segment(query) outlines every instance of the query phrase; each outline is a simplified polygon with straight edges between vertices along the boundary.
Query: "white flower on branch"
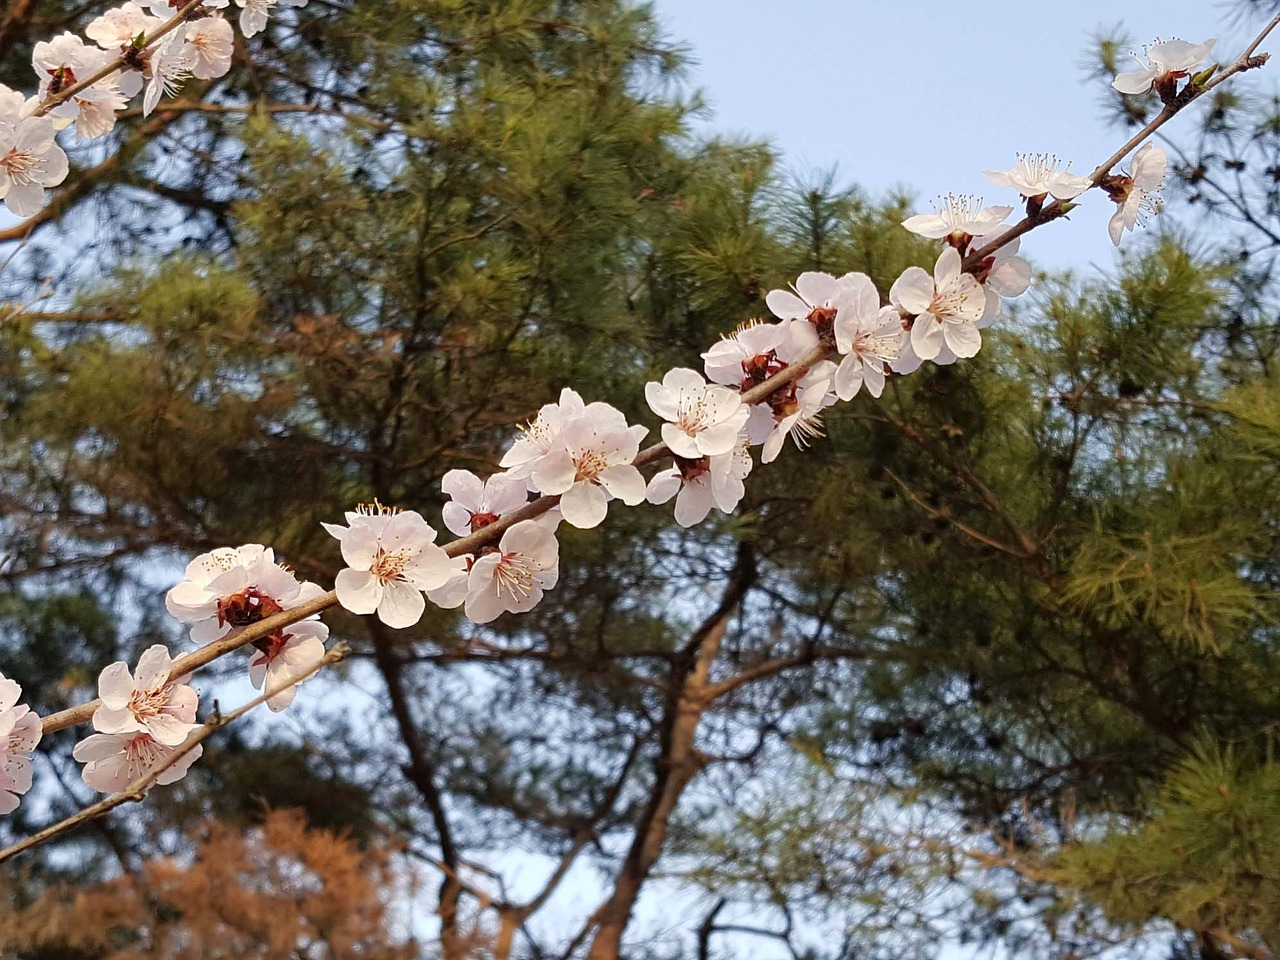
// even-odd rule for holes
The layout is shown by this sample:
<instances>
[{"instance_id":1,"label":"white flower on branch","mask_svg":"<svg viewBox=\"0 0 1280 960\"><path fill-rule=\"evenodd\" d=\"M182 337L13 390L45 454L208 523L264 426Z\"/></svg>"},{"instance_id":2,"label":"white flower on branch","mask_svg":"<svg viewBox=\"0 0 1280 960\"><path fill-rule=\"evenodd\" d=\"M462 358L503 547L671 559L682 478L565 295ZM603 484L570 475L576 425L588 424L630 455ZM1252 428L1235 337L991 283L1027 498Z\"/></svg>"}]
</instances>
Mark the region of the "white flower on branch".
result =
<instances>
[{"instance_id":1,"label":"white flower on branch","mask_svg":"<svg viewBox=\"0 0 1280 960\"><path fill-rule=\"evenodd\" d=\"M778 456L786 438L790 436L799 449L805 450L813 439L824 435L820 412L835 401L835 394L831 392L831 384L838 367L833 362L824 360L814 365L800 380L773 393L764 401L752 407L747 429L751 444L762 444L761 463L770 463Z\"/></svg>"},{"instance_id":2,"label":"white flower on branch","mask_svg":"<svg viewBox=\"0 0 1280 960\"><path fill-rule=\"evenodd\" d=\"M306 680L295 680L308 674L325 655L324 642L329 634L329 628L317 620L305 620L282 628L267 636L254 641L255 651L249 662L249 678L255 689L274 689L286 684L285 688L266 700L267 705L274 713L285 709L293 702L298 685Z\"/></svg>"},{"instance_id":3,"label":"white flower on branch","mask_svg":"<svg viewBox=\"0 0 1280 960\"><path fill-rule=\"evenodd\" d=\"M187 566L184 580L166 594L166 609L180 621L193 624L189 635L194 643L205 644L287 609L295 607L322 594L323 590L316 584L298 581L291 572L275 563L273 550L258 544L249 544L236 548L219 548L196 557Z\"/></svg>"},{"instance_id":4,"label":"white flower on branch","mask_svg":"<svg viewBox=\"0 0 1280 960\"><path fill-rule=\"evenodd\" d=\"M1162 149L1149 142L1134 155L1130 175L1116 175L1104 179L1100 185L1118 206L1109 223L1109 236L1117 247L1125 230L1133 230L1136 225L1144 222L1143 213L1159 214L1163 208L1163 199L1155 195L1163 186L1167 165L1167 157Z\"/></svg>"},{"instance_id":5,"label":"white flower on branch","mask_svg":"<svg viewBox=\"0 0 1280 960\"><path fill-rule=\"evenodd\" d=\"M713 383L744 389L780 371L788 364L778 354L790 355L795 351L787 349L793 336L793 323L787 321L768 324L753 320L720 341L702 354L706 376Z\"/></svg>"},{"instance_id":6,"label":"white flower on branch","mask_svg":"<svg viewBox=\"0 0 1280 960\"><path fill-rule=\"evenodd\" d=\"M975 278L961 270L962 262L959 252L952 246L943 251L936 264L933 277L920 267L911 266L894 282L889 295L892 303L904 312L916 316L911 331L911 342L915 355L923 360L933 360L945 344L957 357L968 358L976 355L981 346L981 334L977 325L986 311L985 293Z\"/></svg>"},{"instance_id":7,"label":"white flower on branch","mask_svg":"<svg viewBox=\"0 0 1280 960\"><path fill-rule=\"evenodd\" d=\"M1034 154L1018 154L1014 167L1010 171L984 170L984 176L994 184L1016 189L1024 199L1040 204L1048 195L1060 200L1075 199L1091 185L1089 178L1075 175L1066 170L1059 170L1060 158L1049 154Z\"/></svg>"},{"instance_id":8,"label":"white flower on branch","mask_svg":"<svg viewBox=\"0 0 1280 960\"><path fill-rule=\"evenodd\" d=\"M865 384L871 396L880 397L885 381L885 365L899 359L907 334L897 309L891 306L881 307L879 295L872 281L865 274L851 274L838 301L833 329L838 351L844 355L832 382L841 400L851 400Z\"/></svg>"},{"instance_id":9,"label":"white flower on branch","mask_svg":"<svg viewBox=\"0 0 1280 960\"><path fill-rule=\"evenodd\" d=\"M167 12L164 19L149 15L135 2L126 2L118 7L112 8L89 23L85 30L85 35L104 50L116 55L132 45L135 39L141 35L150 35L163 25L172 12Z\"/></svg>"},{"instance_id":10,"label":"white flower on branch","mask_svg":"<svg viewBox=\"0 0 1280 960\"><path fill-rule=\"evenodd\" d=\"M668 422L662 426L661 436L674 455L690 459L725 454L732 450L749 415L749 409L742 403L739 394L725 386L709 385L701 374L689 368L676 368L666 373L661 383L650 381L645 386L645 397L653 412Z\"/></svg>"},{"instance_id":11,"label":"white flower on branch","mask_svg":"<svg viewBox=\"0 0 1280 960\"><path fill-rule=\"evenodd\" d=\"M30 755L39 743L42 733L40 718L26 705L17 703L21 693L21 685L0 673L0 815L12 813L19 805L19 797L27 793L32 785L32 771Z\"/></svg>"},{"instance_id":12,"label":"white flower on branch","mask_svg":"<svg viewBox=\"0 0 1280 960\"><path fill-rule=\"evenodd\" d=\"M240 27L245 37L251 37L265 29L271 12L277 4L277 0L235 0L236 4L242 8L239 20ZM308 0L281 0L286 6L301 7L305 6Z\"/></svg>"},{"instance_id":13,"label":"white flower on branch","mask_svg":"<svg viewBox=\"0 0 1280 960\"><path fill-rule=\"evenodd\" d=\"M197 79L206 80L222 77L229 71L234 47L234 33L229 22L218 16L209 16L188 24L185 31L186 51L189 57L191 73Z\"/></svg>"},{"instance_id":14,"label":"white flower on branch","mask_svg":"<svg viewBox=\"0 0 1280 960\"><path fill-rule=\"evenodd\" d=\"M450 559L443 549L434 545L437 533L416 511L401 511L375 503L346 514L349 527L326 523L321 525L340 542L343 559L348 566L336 576L335 585L338 601L345 609L358 614L377 614L382 623L395 628L408 627L418 622L426 608L423 592L441 587L466 566L464 559Z\"/></svg>"},{"instance_id":15,"label":"white flower on branch","mask_svg":"<svg viewBox=\"0 0 1280 960\"><path fill-rule=\"evenodd\" d=\"M184 778L190 767L203 754L203 746L198 744L184 754L182 745L172 746L162 744L146 733L124 734L106 734L96 733L77 743L72 754L74 759L86 765L81 772L84 783L101 793L115 793L152 771L173 761L153 782L157 785L167 785Z\"/></svg>"},{"instance_id":16,"label":"white flower on branch","mask_svg":"<svg viewBox=\"0 0 1280 960\"><path fill-rule=\"evenodd\" d=\"M597 402L587 406L582 414L565 423L561 432L559 445L537 461L532 473L534 487L545 494L561 495L560 509L566 522L583 529L594 528L606 517L608 501L615 498L632 507L644 500L645 480L632 462L638 453L640 443L649 430L642 426L628 426L622 413L607 404Z\"/></svg>"},{"instance_id":17,"label":"white flower on branch","mask_svg":"<svg viewBox=\"0 0 1280 960\"><path fill-rule=\"evenodd\" d=\"M984 208L982 199L973 196L949 194L935 202L934 214L918 214L907 218L902 224L904 228L926 238L965 241L971 236L989 233L1003 222L1013 210L1013 206L996 206Z\"/></svg>"},{"instance_id":18,"label":"white flower on branch","mask_svg":"<svg viewBox=\"0 0 1280 960\"><path fill-rule=\"evenodd\" d=\"M1120 73L1112 82L1112 87L1122 94L1140 95L1155 87L1162 97L1168 99L1176 94L1177 81L1188 76L1210 54L1216 43L1216 39L1212 38L1200 43L1192 43L1182 40L1157 41L1144 48L1147 64L1135 54L1134 58L1139 64L1139 70Z\"/></svg>"},{"instance_id":19,"label":"white flower on branch","mask_svg":"<svg viewBox=\"0 0 1280 960\"><path fill-rule=\"evenodd\" d=\"M649 481L645 497L652 504L663 504L675 497L674 520L683 527L690 527L704 520L713 506L725 513L733 513L745 493L744 481L753 468L745 431L737 440L733 449L724 454L687 459L676 455L674 467L656 473Z\"/></svg>"},{"instance_id":20,"label":"white flower on branch","mask_svg":"<svg viewBox=\"0 0 1280 960\"><path fill-rule=\"evenodd\" d=\"M149 78L143 101L143 115L149 116L163 95L175 96L184 81L192 76L193 57L184 43L182 33L175 32L168 35L151 49L146 72Z\"/></svg>"},{"instance_id":21,"label":"white flower on branch","mask_svg":"<svg viewBox=\"0 0 1280 960\"><path fill-rule=\"evenodd\" d=\"M554 587L558 580L558 545L552 525L535 520L526 520L515 524L505 531L496 549L482 554L474 562L468 575L464 612L468 619L479 624L491 622L504 612L521 613L532 609L541 599L545 591Z\"/></svg>"},{"instance_id":22,"label":"white flower on branch","mask_svg":"<svg viewBox=\"0 0 1280 960\"><path fill-rule=\"evenodd\" d=\"M0 196L11 213L19 217L31 217L44 205L45 189L61 183L69 171L67 155L54 141L55 133L53 121L47 117L21 117L0 113Z\"/></svg>"},{"instance_id":23,"label":"white flower on branch","mask_svg":"<svg viewBox=\"0 0 1280 960\"><path fill-rule=\"evenodd\" d=\"M522 435L503 456L500 466L506 470L509 476L527 480L541 459L559 447L561 434L566 423L585 412L586 407L579 393L567 387L562 390L558 402L543 405L535 419L520 429Z\"/></svg>"},{"instance_id":24,"label":"white flower on branch","mask_svg":"<svg viewBox=\"0 0 1280 960\"><path fill-rule=\"evenodd\" d=\"M162 644L150 646L141 656L135 674L131 674L125 661L115 662L102 670L99 676L99 696L101 704L93 714L93 727L102 734L126 734L145 733L163 746L178 746L198 725L194 723L199 698L195 690L184 682L186 677L171 682L169 676L173 665L169 652Z\"/></svg>"},{"instance_id":25,"label":"white flower on branch","mask_svg":"<svg viewBox=\"0 0 1280 960\"><path fill-rule=\"evenodd\" d=\"M458 537L465 536L476 531L525 505L529 499L525 482L508 474L496 474L484 481L469 471L455 469L447 472L442 481L442 491L452 499L444 505L442 513L445 526Z\"/></svg>"},{"instance_id":26,"label":"white flower on branch","mask_svg":"<svg viewBox=\"0 0 1280 960\"><path fill-rule=\"evenodd\" d=\"M1021 238L1015 238L984 258L973 276L983 285L986 301L984 312L977 325L980 329L989 326L1002 312L1003 299L1020 296L1029 288L1031 277L1030 263L1018 255ZM974 237L973 246L979 250L991 237Z\"/></svg>"}]
</instances>

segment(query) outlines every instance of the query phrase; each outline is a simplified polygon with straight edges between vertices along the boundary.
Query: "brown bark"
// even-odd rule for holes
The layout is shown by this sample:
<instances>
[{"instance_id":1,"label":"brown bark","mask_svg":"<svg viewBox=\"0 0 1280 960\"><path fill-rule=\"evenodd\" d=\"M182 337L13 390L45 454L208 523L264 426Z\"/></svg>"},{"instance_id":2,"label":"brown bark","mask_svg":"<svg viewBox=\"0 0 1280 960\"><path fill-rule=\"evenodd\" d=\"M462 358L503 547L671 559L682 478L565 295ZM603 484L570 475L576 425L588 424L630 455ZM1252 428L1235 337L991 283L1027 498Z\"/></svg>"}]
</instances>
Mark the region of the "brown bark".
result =
<instances>
[{"instance_id":1,"label":"brown bark","mask_svg":"<svg viewBox=\"0 0 1280 960\"><path fill-rule=\"evenodd\" d=\"M642 888L660 854L669 824L683 791L705 765L705 759L695 746L698 725L709 702L710 673L731 618L754 582L756 571L751 546L742 544L732 576L718 609L699 627L673 667L666 706L660 727L659 754L655 761L655 777L650 796L638 824L633 841L617 877L610 897L599 907L587 925L596 929L587 957L591 960L618 960L622 937Z\"/></svg>"}]
</instances>

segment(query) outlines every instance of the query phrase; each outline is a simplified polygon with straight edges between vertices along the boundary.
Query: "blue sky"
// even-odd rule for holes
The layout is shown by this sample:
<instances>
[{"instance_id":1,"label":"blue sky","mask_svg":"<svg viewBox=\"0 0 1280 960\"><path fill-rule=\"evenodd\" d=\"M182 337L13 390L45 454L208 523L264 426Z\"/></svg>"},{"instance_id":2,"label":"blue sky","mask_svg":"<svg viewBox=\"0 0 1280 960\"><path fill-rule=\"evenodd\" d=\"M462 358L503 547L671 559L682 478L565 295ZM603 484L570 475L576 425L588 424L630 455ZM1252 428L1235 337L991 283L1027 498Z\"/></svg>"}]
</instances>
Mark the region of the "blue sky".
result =
<instances>
[{"instance_id":1,"label":"blue sky","mask_svg":"<svg viewBox=\"0 0 1280 960\"><path fill-rule=\"evenodd\" d=\"M767 138L780 148L790 169L802 170L838 166L843 178L879 194L895 186L910 188L926 213L931 199L948 192L977 193L992 203L1013 203L1009 193L986 182L982 169L1012 167L1017 152L1050 152L1073 162L1073 172L1087 173L1126 139L1119 130L1107 129L1098 106L1099 87L1085 84L1081 63L1094 32L1119 25L1139 44L1160 38L1220 39L1214 57L1233 60L1248 38L1228 4L1214 0L1075 0L1065 3L990 0L980 5L922 0L657 0L656 10L671 37L689 44L694 61L690 82L704 92L713 112L704 125L710 131ZM1114 207L1096 191L1068 223L1053 224L1027 238L1023 251L1041 267L1111 267L1116 255L1105 231ZM1192 117L1182 116L1167 129L1190 130ZM1245 80L1268 87L1275 79L1255 76ZM1280 54L1280 39L1263 46Z\"/></svg>"}]
</instances>

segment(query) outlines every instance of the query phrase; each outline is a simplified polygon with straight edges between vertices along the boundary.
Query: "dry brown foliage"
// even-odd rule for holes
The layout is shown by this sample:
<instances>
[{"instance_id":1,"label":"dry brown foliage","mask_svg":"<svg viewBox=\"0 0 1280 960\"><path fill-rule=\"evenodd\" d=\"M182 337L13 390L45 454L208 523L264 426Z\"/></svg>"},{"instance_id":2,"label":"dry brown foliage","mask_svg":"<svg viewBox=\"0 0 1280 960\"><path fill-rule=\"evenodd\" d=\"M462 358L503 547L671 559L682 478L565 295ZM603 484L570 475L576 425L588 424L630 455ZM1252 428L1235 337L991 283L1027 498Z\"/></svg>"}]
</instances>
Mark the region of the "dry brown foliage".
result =
<instances>
[{"instance_id":1,"label":"dry brown foliage","mask_svg":"<svg viewBox=\"0 0 1280 960\"><path fill-rule=\"evenodd\" d=\"M191 857L156 859L138 873L93 886L51 890L28 905L14 909L10 896L0 920L0 956L93 957L97 960L132 960L222 958L408 960L414 953L392 929L387 902L398 881L387 845L362 849L344 835L307 827L300 813L274 810L260 827L242 831L215 821L201 825Z\"/></svg>"}]
</instances>

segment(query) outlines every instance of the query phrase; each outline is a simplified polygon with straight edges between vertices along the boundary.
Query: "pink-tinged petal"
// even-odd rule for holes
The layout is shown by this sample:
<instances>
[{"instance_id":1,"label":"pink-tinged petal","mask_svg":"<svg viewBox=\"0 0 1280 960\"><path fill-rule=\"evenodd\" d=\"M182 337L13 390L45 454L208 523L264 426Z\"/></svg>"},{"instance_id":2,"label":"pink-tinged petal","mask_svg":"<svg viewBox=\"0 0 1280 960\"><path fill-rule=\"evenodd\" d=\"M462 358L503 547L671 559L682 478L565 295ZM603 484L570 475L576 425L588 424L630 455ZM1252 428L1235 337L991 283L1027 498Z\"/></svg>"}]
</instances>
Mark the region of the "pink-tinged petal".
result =
<instances>
[{"instance_id":1,"label":"pink-tinged petal","mask_svg":"<svg viewBox=\"0 0 1280 960\"><path fill-rule=\"evenodd\" d=\"M195 719L199 698L197 692L189 686L184 684L172 686L169 696L169 702L164 711L183 723L192 723Z\"/></svg>"},{"instance_id":2,"label":"pink-tinged petal","mask_svg":"<svg viewBox=\"0 0 1280 960\"><path fill-rule=\"evenodd\" d=\"M364 525L353 526L342 540L340 548L344 563L351 568L367 570L372 566L381 546L379 538L372 529Z\"/></svg>"},{"instance_id":3,"label":"pink-tinged petal","mask_svg":"<svg viewBox=\"0 0 1280 960\"><path fill-rule=\"evenodd\" d=\"M158 742L167 746L176 746L183 743L192 729L194 725L184 723L173 717L162 714L148 720L145 726L149 734Z\"/></svg>"},{"instance_id":4,"label":"pink-tinged petal","mask_svg":"<svg viewBox=\"0 0 1280 960\"><path fill-rule=\"evenodd\" d=\"M890 301L913 315L923 314L928 310L933 298L935 290L933 280L925 270L917 266L910 266L895 281L890 290Z\"/></svg>"},{"instance_id":5,"label":"pink-tinged petal","mask_svg":"<svg viewBox=\"0 0 1280 960\"><path fill-rule=\"evenodd\" d=\"M1118 247L1120 243L1124 224L1124 206L1120 205L1109 221L1108 229L1108 233L1114 245Z\"/></svg>"},{"instance_id":6,"label":"pink-tinged petal","mask_svg":"<svg viewBox=\"0 0 1280 960\"><path fill-rule=\"evenodd\" d=\"M687 528L705 520L713 504L713 498L709 483L695 482L683 486L676 498L674 517L679 526Z\"/></svg>"},{"instance_id":7,"label":"pink-tinged petal","mask_svg":"<svg viewBox=\"0 0 1280 960\"><path fill-rule=\"evenodd\" d=\"M0 815L8 815L17 809L19 805L19 798L14 794L0 788Z\"/></svg>"},{"instance_id":8,"label":"pink-tinged petal","mask_svg":"<svg viewBox=\"0 0 1280 960\"><path fill-rule=\"evenodd\" d=\"M474 566L469 577L469 587L464 606L464 615L474 623L481 624L490 622L506 611L499 597L494 580L494 571L499 561L498 556L490 554L479 559Z\"/></svg>"},{"instance_id":9,"label":"pink-tinged petal","mask_svg":"<svg viewBox=\"0 0 1280 960\"><path fill-rule=\"evenodd\" d=\"M863 383L863 362L857 355L851 354L844 358L837 370L834 380L834 387L841 400L849 401L857 394Z\"/></svg>"},{"instance_id":10,"label":"pink-tinged petal","mask_svg":"<svg viewBox=\"0 0 1280 960\"><path fill-rule=\"evenodd\" d=\"M674 454L686 458L693 459L699 456L699 443L697 439L673 423L664 423L660 431L662 439Z\"/></svg>"},{"instance_id":11,"label":"pink-tinged petal","mask_svg":"<svg viewBox=\"0 0 1280 960\"><path fill-rule=\"evenodd\" d=\"M739 403L743 416L710 426L701 432L696 439L696 445L699 456L716 456L728 453L736 446L738 436L746 419L747 409Z\"/></svg>"},{"instance_id":12,"label":"pink-tinged petal","mask_svg":"<svg viewBox=\"0 0 1280 960\"><path fill-rule=\"evenodd\" d=\"M911 232L929 239L940 239L952 231L944 219L936 214L920 214L909 217L903 221L902 226Z\"/></svg>"},{"instance_id":13,"label":"pink-tinged petal","mask_svg":"<svg viewBox=\"0 0 1280 960\"><path fill-rule=\"evenodd\" d=\"M776 425L774 429L762 446L761 457L761 462L765 464L772 462L779 454L790 428L798 418L792 414Z\"/></svg>"},{"instance_id":14,"label":"pink-tinged petal","mask_svg":"<svg viewBox=\"0 0 1280 960\"><path fill-rule=\"evenodd\" d=\"M163 786L171 784L185 777L193 764L202 756L203 746L199 744L182 755L169 767L159 774L154 782L158 785Z\"/></svg>"},{"instance_id":15,"label":"pink-tinged petal","mask_svg":"<svg viewBox=\"0 0 1280 960\"><path fill-rule=\"evenodd\" d=\"M453 469L446 473L441 482L442 492L458 504L473 512L480 510L484 494L484 484L473 472L457 469Z\"/></svg>"},{"instance_id":16,"label":"pink-tinged petal","mask_svg":"<svg viewBox=\"0 0 1280 960\"><path fill-rule=\"evenodd\" d=\"M464 567L462 559L451 558L440 548L429 544L403 572L403 577L417 589L423 591L436 589L443 585Z\"/></svg>"},{"instance_id":17,"label":"pink-tinged petal","mask_svg":"<svg viewBox=\"0 0 1280 960\"><path fill-rule=\"evenodd\" d=\"M505 532L500 543L501 553L519 553L529 558L542 567L556 566L558 559L558 545L553 529L533 521L523 521L514 525Z\"/></svg>"},{"instance_id":18,"label":"pink-tinged petal","mask_svg":"<svg viewBox=\"0 0 1280 960\"><path fill-rule=\"evenodd\" d=\"M418 589L408 584L397 582L393 582L386 585L382 599L377 608L377 613L380 620L388 626L395 628L406 628L415 624L420 620L425 609L425 598Z\"/></svg>"},{"instance_id":19,"label":"pink-tinged petal","mask_svg":"<svg viewBox=\"0 0 1280 960\"><path fill-rule=\"evenodd\" d=\"M550 452L538 461L531 474L531 479L535 488L542 493L552 495L564 493L574 485L576 474L576 465L566 449L557 449Z\"/></svg>"},{"instance_id":20,"label":"pink-tinged petal","mask_svg":"<svg viewBox=\"0 0 1280 960\"><path fill-rule=\"evenodd\" d=\"M256 689L262 689L264 680L266 676L270 662L265 654L257 653L250 661L248 667L248 673L251 684Z\"/></svg>"},{"instance_id":21,"label":"pink-tinged petal","mask_svg":"<svg viewBox=\"0 0 1280 960\"><path fill-rule=\"evenodd\" d=\"M945 324L938 321L930 314L922 314L916 318L911 331L911 342L914 353L922 360L931 360L936 357L943 343L943 328Z\"/></svg>"},{"instance_id":22,"label":"pink-tinged petal","mask_svg":"<svg viewBox=\"0 0 1280 960\"><path fill-rule=\"evenodd\" d=\"M390 518L382 534L381 541L385 549L392 550L403 544L421 545L434 543L437 533L417 511L404 510Z\"/></svg>"},{"instance_id":23,"label":"pink-tinged petal","mask_svg":"<svg viewBox=\"0 0 1280 960\"><path fill-rule=\"evenodd\" d=\"M1002 312L1002 300L999 294L991 287L984 288L985 296L985 307L982 315L976 324L979 328L989 327Z\"/></svg>"},{"instance_id":24,"label":"pink-tinged petal","mask_svg":"<svg viewBox=\"0 0 1280 960\"><path fill-rule=\"evenodd\" d=\"M6 761L4 771L14 783L10 789L19 794L26 794L32 786L32 769L30 760L26 757L14 756Z\"/></svg>"},{"instance_id":25,"label":"pink-tinged petal","mask_svg":"<svg viewBox=\"0 0 1280 960\"><path fill-rule=\"evenodd\" d=\"M189 634L192 642L201 645L210 643L230 633L232 629L229 625L220 625L216 619L211 618L196 622L192 627Z\"/></svg>"},{"instance_id":26,"label":"pink-tinged petal","mask_svg":"<svg viewBox=\"0 0 1280 960\"><path fill-rule=\"evenodd\" d=\"M646 490L646 498L649 503L659 505L666 503L678 493L683 484L678 470L673 468L655 473L649 481Z\"/></svg>"},{"instance_id":27,"label":"pink-tinged petal","mask_svg":"<svg viewBox=\"0 0 1280 960\"><path fill-rule=\"evenodd\" d=\"M168 682L172 666L172 660L166 647L157 643L144 651L139 660L135 675L135 683L138 690L152 691L158 690Z\"/></svg>"},{"instance_id":28,"label":"pink-tinged petal","mask_svg":"<svg viewBox=\"0 0 1280 960\"><path fill-rule=\"evenodd\" d=\"M1031 282L1031 266L1024 258L1013 256L996 264L987 281L989 286L993 288L1003 297L1016 297L1026 292Z\"/></svg>"},{"instance_id":29,"label":"pink-tinged petal","mask_svg":"<svg viewBox=\"0 0 1280 960\"><path fill-rule=\"evenodd\" d=\"M607 500L604 490L596 484L588 482L576 482L563 495L560 505L565 521L580 529L591 529L599 525L607 514Z\"/></svg>"},{"instance_id":30,"label":"pink-tinged petal","mask_svg":"<svg viewBox=\"0 0 1280 960\"><path fill-rule=\"evenodd\" d=\"M780 289L776 289L769 292L766 296L766 305L773 314L783 320L800 319L806 318L811 311L811 307L792 292Z\"/></svg>"},{"instance_id":31,"label":"pink-tinged petal","mask_svg":"<svg viewBox=\"0 0 1280 960\"><path fill-rule=\"evenodd\" d=\"M120 709L127 705L135 690L134 680L125 661L117 661L104 668L98 676L99 697L105 706L114 709Z\"/></svg>"},{"instance_id":32,"label":"pink-tinged petal","mask_svg":"<svg viewBox=\"0 0 1280 960\"><path fill-rule=\"evenodd\" d=\"M367 570L344 569L340 571L335 579L335 588L340 605L345 609L355 614L371 614L376 610L383 597L384 588L379 579Z\"/></svg>"},{"instance_id":33,"label":"pink-tinged petal","mask_svg":"<svg viewBox=\"0 0 1280 960\"><path fill-rule=\"evenodd\" d=\"M0 676L0 713L6 712L16 705L21 695L21 687L16 681Z\"/></svg>"},{"instance_id":34,"label":"pink-tinged petal","mask_svg":"<svg viewBox=\"0 0 1280 960\"><path fill-rule=\"evenodd\" d=\"M633 506L643 502L645 498L645 480L637 468L629 464L620 464L605 469L598 476L599 483L611 494L629 506Z\"/></svg>"},{"instance_id":35,"label":"pink-tinged petal","mask_svg":"<svg viewBox=\"0 0 1280 960\"><path fill-rule=\"evenodd\" d=\"M458 537L465 536L471 533L470 524L473 511L456 501L451 501L444 504L442 511L442 517L445 527Z\"/></svg>"},{"instance_id":36,"label":"pink-tinged petal","mask_svg":"<svg viewBox=\"0 0 1280 960\"><path fill-rule=\"evenodd\" d=\"M666 388L664 384L654 381L650 381L646 383L644 391L646 400L651 410L658 416L668 420L674 420L678 415L678 397L674 392Z\"/></svg>"},{"instance_id":37,"label":"pink-tinged petal","mask_svg":"<svg viewBox=\"0 0 1280 960\"><path fill-rule=\"evenodd\" d=\"M465 570L438 588L427 592L427 598L435 605L443 609L453 609L463 604L467 596L468 580L468 575Z\"/></svg>"},{"instance_id":38,"label":"pink-tinged petal","mask_svg":"<svg viewBox=\"0 0 1280 960\"><path fill-rule=\"evenodd\" d=\"M287 664L291 677L304 673L324 658L326 652L323 642L316 638L308 638L286 647L278 659Z\"/></svg>"},{"instance_id":39,"label":"pink-tinged petal","mask_svg":"<svg viewBox=\"0 0 1280 960\"><path fill-rule=\"evenodd\" d=\"M278 712L282 711L291 705L297 694L297 685L287 687L276 694L268 698L266 702L269 709L273 712Z\"/></svg>"},{"instance_id":40,"label":"pink-tinged petal","mask_svg":"<svg viewBox=\"0 0 1280 960\"><path fill-rule=\"evenodd\" d=\"M40 718L34 713L28 712L20 718L14 729L10 732L9 737L10 748L17 752L28 753L34 750L42 738L43 732Z\"/></svg>"},{"instance_id":41,"label":"pink-tinged petal","mask_svg":"<svg viewBox=\"0 0 1280 960\"><path fill-rule=\"evenodd\" d=\"M117 734L133 732L143 729L142 725L138 723L132 711L124 707L109 707L104 704L97 708L92 717L93 728L103 734Z\"/></svg>"},{"instance_id":42,"label":"pink-tinged petal","mask_svg":"<svg viewBox=\"0 0 1280 960\"><path fill-rule=\"evenodd\" d=\"M92 734L75 745L72 755L75 760L82 763L94 763L119 754L122 750L127 737L103 734Z\"/></svg>"},{"instance_id":43,"label":"pink-tinged petal","mask_svg":"<svg viewBox=\"0 0 1280 960\"><path fill-rule=\"evenodd\" d=\"M822 306L834 299L840 291L840 283L836 278L827 273L814 271L807 271L800 274L795 284L796 289L802 299L813 306Z\"/></svg>"},{"instance_id":44,"label":"pink-tinged petal","mask_svg":"<svg viewBox=\"0 0 1280 960\"><path fill-rule=\"evenodd\" d=\"M500 474L488 478L485 493L489 511L502 516L512 512L528 502L528 490L523 480Z\"/></svg>"},{"instance_id":45,"label":"pink-tinged petal","mask_svg":"<svg viewBox=\"0 0 1280 960\"><path fill-rule=\"evenodd\" d=\"M981 345L981 332L976 326L969 324L944 324L944 339L947 347L959 358L969 358L974 356L979 352Z\"/></svg>"}]
</instances>

